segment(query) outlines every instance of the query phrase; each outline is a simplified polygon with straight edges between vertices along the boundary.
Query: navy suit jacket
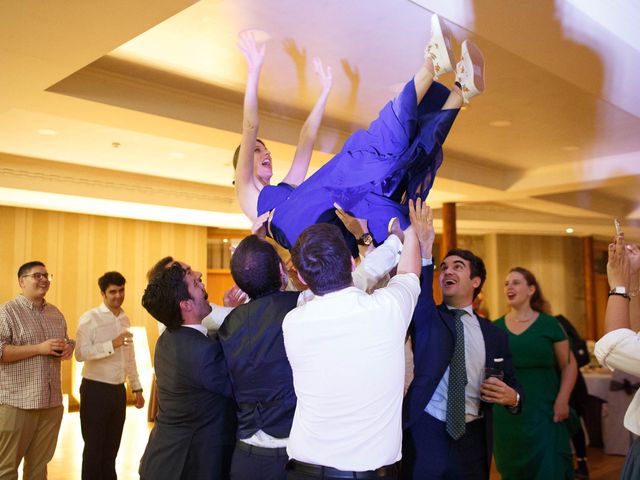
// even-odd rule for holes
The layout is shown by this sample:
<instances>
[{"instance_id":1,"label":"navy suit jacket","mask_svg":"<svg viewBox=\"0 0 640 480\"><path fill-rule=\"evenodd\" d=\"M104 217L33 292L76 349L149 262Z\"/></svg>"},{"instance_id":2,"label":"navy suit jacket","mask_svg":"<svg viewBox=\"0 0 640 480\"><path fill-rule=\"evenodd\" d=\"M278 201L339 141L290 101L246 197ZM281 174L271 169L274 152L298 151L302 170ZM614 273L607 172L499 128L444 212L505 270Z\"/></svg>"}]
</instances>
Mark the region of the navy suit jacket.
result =
<instances>
[{"instance_id":1,"label":"navy suit jacket","mask_svg":"<svg viewBox=\"0 0 640 480\"><path fill-rule=\"evenodd\" d=\"M455 332L454 317L444 305L436 306L434 301L432 284L434 267L430 265L422 268L421 291L413 317L411 329L414 353L414 379L405 398L403 416L405 428L410 428L420 415L428 414L423 411L431 399L452 358L455 344ZM517 409L509 409L514 413L519 413L524 397L522 388L518 383L514 373L507 334L488 320L477 316L485 344L485 367L495 366L494 358L503 358L504 382L520 393L520 403ZM486 432L486 443L483 447L487 450L487 458L491 460L492 446L492 403L481 402L481 409L485 418Z\"/></svg>"},{"instance_id":2,"label":"navy suit jacket","mask_svg":"<svg viewBox=\"0 0 640 480\"><path fill-rule=\"evenodd\" d=\"M154 357L158 396L158 414L141 462L140 473L142 480L211 479L221 478L219 461L221 455L213 455L211 450L235 444L235 404L232 400L231 387L220 344L217 338L211 339L193 328L181 327L173 331L165 330L157 341Z\"/></svg>"}]
</instances>

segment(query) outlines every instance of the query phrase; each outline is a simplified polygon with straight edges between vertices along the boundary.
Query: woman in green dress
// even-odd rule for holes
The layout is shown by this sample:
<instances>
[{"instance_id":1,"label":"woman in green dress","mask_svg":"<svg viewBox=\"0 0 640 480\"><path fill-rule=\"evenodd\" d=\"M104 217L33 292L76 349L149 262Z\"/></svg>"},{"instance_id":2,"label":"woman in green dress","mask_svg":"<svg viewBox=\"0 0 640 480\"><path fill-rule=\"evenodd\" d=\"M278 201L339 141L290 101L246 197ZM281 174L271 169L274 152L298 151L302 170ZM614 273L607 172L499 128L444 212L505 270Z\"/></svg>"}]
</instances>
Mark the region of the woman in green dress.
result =
<instances>
[{"instance_id":1,"label":"woman in green dress","mask_svg":"<svg viewBox=\"0 0 640 480\"><path fill-rule=\"evenodd\" d=\"M565 421L569 416L569 399L577 374L576 362L571 353L567 337L557 319L543 312L546 302L534 275L522 267L511 269L506 279L504 289L510 309L509 313L495 321L496 325L507 331L517 378L523 386L526 397L520 415L511 415L501 408L494 411L494 452L497 468L504 480L556 480L573 479L572 454L570 444L570 434Z\"/></svg>"}]
</instances>

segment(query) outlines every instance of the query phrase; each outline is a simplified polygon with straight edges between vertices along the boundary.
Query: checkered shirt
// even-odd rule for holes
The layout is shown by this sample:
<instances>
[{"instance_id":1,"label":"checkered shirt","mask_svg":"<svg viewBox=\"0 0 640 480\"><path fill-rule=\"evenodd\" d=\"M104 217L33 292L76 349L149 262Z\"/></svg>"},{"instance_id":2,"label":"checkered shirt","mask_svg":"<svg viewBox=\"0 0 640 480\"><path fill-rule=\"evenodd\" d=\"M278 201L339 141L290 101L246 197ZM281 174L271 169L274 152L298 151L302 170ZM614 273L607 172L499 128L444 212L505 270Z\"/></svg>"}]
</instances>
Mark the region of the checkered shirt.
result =
<instances>
[{"instance_id":1,"label":"checkered shirt","mask_svg":"<svg viewBox=\"0 0 640 480\"><path fill-rule=\"evenodd\" d=\"M60 359L49 355L37 355L29 358L9 363L0 362L0 403L23 409L51 408L62 404ZM0 358L6 345L13 345L17 346L40 343L52 338L67 338L66 322L61 312L54 306L46 302L40 307L35 306L32 302L22 295L18 295L16 298L0 305Z\"/></svg>"}]
</instances>

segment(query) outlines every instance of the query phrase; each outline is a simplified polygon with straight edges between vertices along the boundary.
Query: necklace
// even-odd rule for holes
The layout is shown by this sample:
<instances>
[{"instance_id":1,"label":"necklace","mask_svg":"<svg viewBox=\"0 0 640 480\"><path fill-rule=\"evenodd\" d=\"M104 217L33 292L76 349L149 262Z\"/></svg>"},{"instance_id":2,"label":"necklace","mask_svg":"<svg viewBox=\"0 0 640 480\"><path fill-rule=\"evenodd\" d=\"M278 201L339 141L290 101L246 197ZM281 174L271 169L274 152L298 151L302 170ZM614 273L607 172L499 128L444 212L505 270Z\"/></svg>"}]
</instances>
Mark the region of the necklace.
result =
<instances>
[{"instance_id":1,"label":"necklace","mask_svg":"<svg viewBox=\"0 0 640 480\"><path fill-rule=\"evenodd\" d=\"M513 319L515 321L521 323L525 323L529 322L533 320L537 317L537 312L533 312L533 315L529 315L529 318L527 318L521 319L514 316Z\"/></svg>"}]
</instances>

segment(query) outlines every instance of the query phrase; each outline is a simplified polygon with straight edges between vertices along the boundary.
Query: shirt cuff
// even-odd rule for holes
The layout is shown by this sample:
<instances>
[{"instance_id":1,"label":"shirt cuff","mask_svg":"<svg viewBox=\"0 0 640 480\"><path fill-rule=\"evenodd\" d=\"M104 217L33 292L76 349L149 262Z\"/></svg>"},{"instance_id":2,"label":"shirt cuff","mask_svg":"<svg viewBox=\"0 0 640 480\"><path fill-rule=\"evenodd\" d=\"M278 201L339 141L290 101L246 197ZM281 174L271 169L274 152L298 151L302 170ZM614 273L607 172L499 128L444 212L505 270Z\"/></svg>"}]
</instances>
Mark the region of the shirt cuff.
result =
<instances>
[{"instance_id":1,"label":"shirt cuff","mask_svg":"<svg viewBox=\"0 0 640 480\"><path fill-rule=\"evenodd\" d=\"M422 267L429 266L433 265L433 260L432 258L426 259L427 258L422 258Z\"/></svg>"},{"instance_id":2,"label":"shirt cuff","mask_svg":"<svg viewBox=\"0 0 640 480\"><path fill-rule=\"evenodd\" d=\"M114 349L112 341L107 341L103 343L103 350L106 354L111 355L114 353L115 349Z\"/></svg>"},{"instance_id":3,"label":"shirt cuff","mask_svg":"<svg viewBox=\"0 0 640 480\"><path fill-rule=\"evenodd\" d=\"M402 242L400 240L396 235L392 234L387 237L387 238L384 243L394 249L398 254L398 255L402 252L403 246Z\"/></svg>"},{"instance_id":4,"label":"shirt cuff","mask_svg":"<svg viewBox=\"0 0 640 480\"><path fill-rule=\"evenodd\" d=\"M600 364L611 369L613 368L607 364L607 358L620 342L629 338L636 337L638 334L632 330L627 328L619 328L606 334L597 341L594 348L594 353Z\"/></svg>"}]
</instances>

